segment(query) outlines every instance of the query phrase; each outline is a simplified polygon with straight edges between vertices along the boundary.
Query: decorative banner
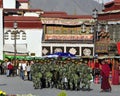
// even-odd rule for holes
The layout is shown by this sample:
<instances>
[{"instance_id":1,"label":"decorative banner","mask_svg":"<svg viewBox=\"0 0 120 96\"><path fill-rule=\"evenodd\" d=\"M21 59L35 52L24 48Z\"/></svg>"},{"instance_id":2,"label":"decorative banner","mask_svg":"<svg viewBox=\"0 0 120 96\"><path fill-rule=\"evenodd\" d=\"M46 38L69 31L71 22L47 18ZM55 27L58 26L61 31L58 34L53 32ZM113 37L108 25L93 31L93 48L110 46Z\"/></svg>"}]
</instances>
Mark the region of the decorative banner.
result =
<instances>
[{"instance_id":1,"label":"decorative banner","mask_svg":"<svg viewBox=\"0 0 120 96\"><path fill-rule=\"evenodd\" d=\"M117 42L117 46L118 54L120 54L120 42Z\"/></svg>"},{"instance_id":2,"label":"decorative banner","mask_svg":"<svg viewBox=\"0 0 120 96\"><path fill-rule=\"evenodd\" d=\"M62 35L58 34L60 35L56 34L53 34L49 35L51 34L46 34L45 36L45 40L93 40L93 35L92 34L86 35Z\"/></svg>"},{"instance_id":3,"label":"decorative banner","mask_svg":"<svg viewBox=\"0 0 120 96\"><path fill-rule=\"evenodd\" d=\"M76 19L67 19L53 18L43 18L41 20L43 25L44 24L54 24L67 25L80 25L84 22L86 23L84 24L90 24L90 18L89 20L83 19L84 20ZM85 21L86 21L87 22L85 22Z\"/></svg>"}]
</instances>

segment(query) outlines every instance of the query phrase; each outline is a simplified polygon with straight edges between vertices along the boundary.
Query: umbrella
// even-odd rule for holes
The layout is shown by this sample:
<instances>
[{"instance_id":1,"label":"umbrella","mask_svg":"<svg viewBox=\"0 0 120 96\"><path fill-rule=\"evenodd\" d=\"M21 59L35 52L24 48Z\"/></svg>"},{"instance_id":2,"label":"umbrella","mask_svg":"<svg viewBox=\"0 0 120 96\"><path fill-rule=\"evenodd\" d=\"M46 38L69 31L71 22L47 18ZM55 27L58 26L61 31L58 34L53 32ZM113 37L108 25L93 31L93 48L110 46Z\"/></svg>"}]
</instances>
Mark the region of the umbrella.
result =
<instances>
[{"instance_id":1,"label":"umbrella","mask_svg":"<svg viewBox=\"0 0 120 96\"><path fill-rule=\"evenodd\" d=\"M76 56L68 52L69 53L57 52L53 54L60 56L58 57L68 57L73 58L71 57L76 57Z\"/></svg>"},{"instance_id":2,"label":"umbrella","mask_svg":"<svg viewBox=\"0 0 120 96\"><path fill-rule=\"evenodd\" d=\"M55 58L60 57L71 58L75 58L76 56L70 53L57 52L52 54L48 55L42 57L49 58Z\"/></svg>"},{"instance_id":3,"label":"umbrella","mask_svg":"<svg viewBox=\"0 0 120 96\"><path fill-rule=\"evenodd\" d=\"M53 54L49 54L51 55L46 55L42 57L44 58L56 58L60 56Z\"/></svg>"}]
</instances>

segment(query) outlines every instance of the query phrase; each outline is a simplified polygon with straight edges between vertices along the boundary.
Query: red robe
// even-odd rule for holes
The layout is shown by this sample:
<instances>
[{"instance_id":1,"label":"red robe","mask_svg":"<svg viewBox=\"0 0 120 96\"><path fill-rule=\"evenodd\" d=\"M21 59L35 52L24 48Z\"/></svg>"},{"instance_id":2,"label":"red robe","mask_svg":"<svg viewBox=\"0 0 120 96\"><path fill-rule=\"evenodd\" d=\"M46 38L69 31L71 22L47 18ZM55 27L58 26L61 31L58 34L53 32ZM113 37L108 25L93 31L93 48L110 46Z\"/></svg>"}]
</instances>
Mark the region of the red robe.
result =
<instances>
[{"instance_id":1,"label":"red robe","mask_svg":"<svg viewBox=\"0 0 120 96\"><path fill-rule=\"evenodd\" d=\"M102 80L101 85L101 89L105 90L110 89L111 89L110 83L109 82L109 78L110 68L108 64L102 64L101 67L101 72Z\"/></svg>"}]
</instances>

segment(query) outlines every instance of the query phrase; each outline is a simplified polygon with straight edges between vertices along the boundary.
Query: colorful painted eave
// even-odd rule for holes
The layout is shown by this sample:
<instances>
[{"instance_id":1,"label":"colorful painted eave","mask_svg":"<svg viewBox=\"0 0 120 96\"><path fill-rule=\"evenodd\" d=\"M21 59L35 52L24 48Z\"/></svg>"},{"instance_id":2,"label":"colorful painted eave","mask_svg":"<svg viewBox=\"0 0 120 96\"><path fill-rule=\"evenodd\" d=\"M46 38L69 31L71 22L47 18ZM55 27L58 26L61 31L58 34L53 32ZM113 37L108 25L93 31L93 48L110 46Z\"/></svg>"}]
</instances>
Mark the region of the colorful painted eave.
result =
<instances>
[{"instance_id":1,"label":"colorful painted eave","mask_svg":"<svg viewBox=\"0 0 120 96\"><path fill-rule=\"evenodd\" d=\"M109 13L103 14L99 14L98 19L99 20L101 20L106 21L104 20L116 21L120 20L120 9L119 12Z\"/></svg>"},{"instance_id":2,"label":"colorful painted eave","mask_svg":"<svg viewBox=\"0 0 120 96\"><path fill-rule=\"evenodd\" d=\"M106 14L115 13L119 13L120 11L120 9L116 10L113 10L105 12L99 12L99 14Z\"/></svg>"},{"instance_id":3,"label":"colorful painted eave","mask_svg":"<svg viewBox=\"0 0 120 96\"><path fill-rule=\"evenodd\" d=\"M115 0L111 1L105 4L105 6L109 6L109 5L114 3L115 4L120 3L120 0Z\"/></svg>"},{"instance_id":4,"label":"colorful painted eave","mask_svg":"<svg viewBox=\"0 0 120 96\"><path fill-rule=\"evenodd\" d=\"M112 2L105 3L104 7L105 6L107 6L114 3L114 1L110 1Z\"/></svg>"},{"instance_id":5,"label":"colorful painted eave","mask_svg":"<svg viewBox=\"0 0 120 96\"><path fill-rule=\"evenodd\" d=\"M43 15L40 17L45 18L57 18L70 19L92 19L92 16L80 15L82 16L70 15L56 15L52 14L54 15Z\"/></svg>"},{"instance_id":6,"label":"colorful painted eave","mask_svg":"<svg viewBox=\"0 0 120 96\"><path fill-rule=\"evenodd\" d=\"M106 8L102 11L106 12L108 11L119 10L120 8L120 0L115 0L110 2L109 2L104 5L105 7Z\"/></svg>"}]
</instances>

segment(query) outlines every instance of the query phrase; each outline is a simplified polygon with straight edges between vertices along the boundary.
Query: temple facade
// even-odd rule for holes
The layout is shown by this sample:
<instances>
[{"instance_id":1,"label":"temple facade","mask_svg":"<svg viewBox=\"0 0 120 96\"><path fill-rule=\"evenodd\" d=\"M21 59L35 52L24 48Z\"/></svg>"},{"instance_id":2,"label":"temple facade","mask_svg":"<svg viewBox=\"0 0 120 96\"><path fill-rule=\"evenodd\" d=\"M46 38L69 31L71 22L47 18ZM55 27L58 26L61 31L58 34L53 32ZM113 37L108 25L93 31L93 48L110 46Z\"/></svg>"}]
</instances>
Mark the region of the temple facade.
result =
<instances>
[{"instance_id":1,"label":"temple facade","mask_svg":"<svg viewBox=\"0 0 120 96\"><path fill-rule=\"evenodd\" d=\"M93 36L93 32L91 30L91 26L92 20L93 22L92 16L85 16L67 15L67 13L63 12L43 12L45 13L41 15L41 21L43 25L43 33L42 50L42 56L55 53L56 52L68 52L75 55L80 56L87 56L85 57L93 56L94 52Z\"/></svg>"}]
</instances>

